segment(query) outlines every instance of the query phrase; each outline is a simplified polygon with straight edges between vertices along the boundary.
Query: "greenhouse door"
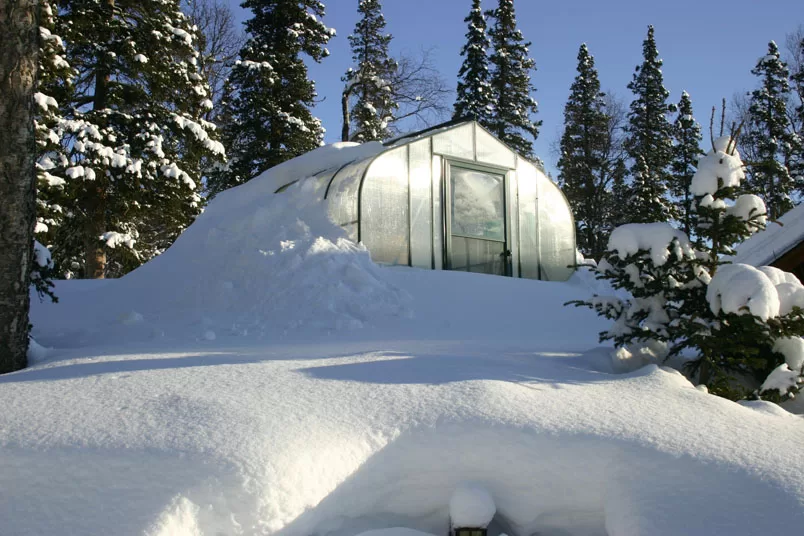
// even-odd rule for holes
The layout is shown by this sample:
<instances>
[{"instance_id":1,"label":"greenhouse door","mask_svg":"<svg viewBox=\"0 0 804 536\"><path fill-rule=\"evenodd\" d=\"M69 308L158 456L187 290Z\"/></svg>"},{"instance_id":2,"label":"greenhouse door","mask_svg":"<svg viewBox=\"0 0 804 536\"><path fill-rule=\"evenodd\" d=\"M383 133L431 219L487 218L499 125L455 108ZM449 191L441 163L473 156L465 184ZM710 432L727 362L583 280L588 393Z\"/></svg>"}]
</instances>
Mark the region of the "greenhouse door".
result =
<instances>
[{"instance_id":1,"label":"greenhouse door","mask_svg":"<svg viewBox=\"0 0 804 536\"><path fill-rule=\"evenodd\" d=\"M504 173L476 169L470 166L464 167L459 164L451 163L445 167L449 180L445 181L446 197L449 201L449 208L446 212L447 260L449 269L453 270L502 275L510 275L510 252L506 238L505 177Z\"/></svg>"}]
</instances>

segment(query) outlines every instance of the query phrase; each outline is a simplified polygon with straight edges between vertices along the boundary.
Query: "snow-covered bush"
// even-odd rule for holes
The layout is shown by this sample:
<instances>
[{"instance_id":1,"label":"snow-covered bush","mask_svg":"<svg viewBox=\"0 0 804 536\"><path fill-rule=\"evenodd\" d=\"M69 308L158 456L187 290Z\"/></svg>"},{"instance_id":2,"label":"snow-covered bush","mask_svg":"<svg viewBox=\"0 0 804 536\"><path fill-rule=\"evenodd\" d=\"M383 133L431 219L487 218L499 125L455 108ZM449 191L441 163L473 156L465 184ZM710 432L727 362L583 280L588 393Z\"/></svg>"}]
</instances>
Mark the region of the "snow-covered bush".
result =
<instances>
[{"instance_id":1,"label":"snow-covered bush","mask_svg":"<svg viewBox=\"0 0 804 536\"><path fill-rule=\"evenodd\" d=\"M615 345L613 360L618 369L628 368L679 355L691 356L685 366L710 392L733 399L757 397L778 401L794 396L804 379L804 288L795 276L772 267L756 268L740 264L729 264L725 258L734 253L733 246L765 226L767 212L761 199L740 189L744 176L743 165L732 137L726 136L715 140L713 149L699 161L689 190L695 198L695 242L666 223L630 224L615 229L610 238L606 255L597 268L598 279L608 279L614 289L626 292L616 296L595 296L589 301L572 303L595 309L599 314L613 320L613 326L600 334L601 340L612 340Z\"/></svg>"}]
</instances>

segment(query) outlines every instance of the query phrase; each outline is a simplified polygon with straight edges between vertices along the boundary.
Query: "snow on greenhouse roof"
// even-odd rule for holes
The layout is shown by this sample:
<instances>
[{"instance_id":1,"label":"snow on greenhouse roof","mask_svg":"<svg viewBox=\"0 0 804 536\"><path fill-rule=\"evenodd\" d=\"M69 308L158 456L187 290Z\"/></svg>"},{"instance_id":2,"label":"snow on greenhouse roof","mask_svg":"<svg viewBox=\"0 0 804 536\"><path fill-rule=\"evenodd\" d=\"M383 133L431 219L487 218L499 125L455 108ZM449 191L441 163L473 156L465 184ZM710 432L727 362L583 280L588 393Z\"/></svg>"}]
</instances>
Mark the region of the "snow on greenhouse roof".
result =
<instances>
[{"instance_id":1,"label":"snow on greenhouse roof","mask_svg":"<svg viewBox=\"0 0 804 536\"><path fill-rule=\"evenodd\" d=\"M738 246L733 261L756 266L770 265L801 242L804 238L804 203L794 208L779 218L777 222L769 222L766 229L759 232Z\"/></svg>"}]
</instances>

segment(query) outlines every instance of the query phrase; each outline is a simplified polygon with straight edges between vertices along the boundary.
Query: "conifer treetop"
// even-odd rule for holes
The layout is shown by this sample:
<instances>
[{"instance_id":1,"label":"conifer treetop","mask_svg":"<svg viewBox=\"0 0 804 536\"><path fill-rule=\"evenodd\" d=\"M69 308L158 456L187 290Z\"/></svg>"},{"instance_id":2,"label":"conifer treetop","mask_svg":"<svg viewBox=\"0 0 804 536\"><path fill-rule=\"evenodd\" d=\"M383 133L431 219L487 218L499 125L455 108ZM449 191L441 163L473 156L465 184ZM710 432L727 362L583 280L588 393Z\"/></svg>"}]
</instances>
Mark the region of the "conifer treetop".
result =
<instances>
[{"instance_id":1,"label":"conifer treetop","mask_svg":"<svg viewBox=\"0 0 804 536\"><path fill-rule=\"evenodd\" d=\"M460 54L464 59L459 72L459 79L457 87L457 97L454 107L453 119L472 115L482 124L488 127L490 123L490 117L493 110L493 101L492 90L489 82L490 78L488 51L491 43L486 32L487 24L481 6L481 0L473 0L472 8L469 14L464 20L467 24L466 42L462 48Z\"/></svg>"}]
</instances>

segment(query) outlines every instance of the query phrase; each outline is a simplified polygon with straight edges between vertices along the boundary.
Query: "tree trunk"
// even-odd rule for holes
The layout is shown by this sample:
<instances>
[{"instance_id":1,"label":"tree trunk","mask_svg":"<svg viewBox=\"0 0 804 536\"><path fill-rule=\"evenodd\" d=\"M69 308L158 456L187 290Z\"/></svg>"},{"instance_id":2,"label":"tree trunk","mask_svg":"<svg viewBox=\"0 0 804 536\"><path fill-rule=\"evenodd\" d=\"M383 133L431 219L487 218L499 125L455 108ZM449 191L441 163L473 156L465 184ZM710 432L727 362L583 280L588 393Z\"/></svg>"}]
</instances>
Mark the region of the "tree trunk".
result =
<instances>
[{"instance_id":1,"label":"tree trunk","mask_svg":"<svg viewBox=\"0 0 804 536\"><path fill-rule=\"evenodd\" d=\"M100 279L105 278L106 266L106 254L104 246L100 241L100 236L105 230L105 219L104 198L106 193L102 187L98 187L96 191L96 197L88 201L87 214L88 220L85 226L84 244L85 248L85 278ZM105 109L107 105L110 70L107 63L109 58L102 53L97 56L97 66L95 74L95 83L93 99L93 110L97 111ZM108 12L108 18L110 23L114 15L115 0L104 0L105 8Z\"/></svg>"},{"instance_id":2,"label":"tree trunk","mask_svg":"<svg viewBox=\"0 0 804 536\"><path fill-rule=\"evenodd\" d=\"M33 117L33 95L35 90L38 53L38 0L1 0L0 5L0 107L0 210L0 373L23 369L27 364L29 309L30 304L29 287L32 264L36 185L35 159L36 151Z\"/></svg>"},{"instance_id":3,"label":"tree trunk","mask_svg":"<svg viewBox=\"0 0 804 536\"><path fill-rule=\"evenodd\" d=\"M341 104L342 110L342 126L341 141L346 142L351 141L349 140L350 132L349 103L350 92L351 93L350 89L345 89L342 94L342 100Z\"/></svg>"}]
</instances>

